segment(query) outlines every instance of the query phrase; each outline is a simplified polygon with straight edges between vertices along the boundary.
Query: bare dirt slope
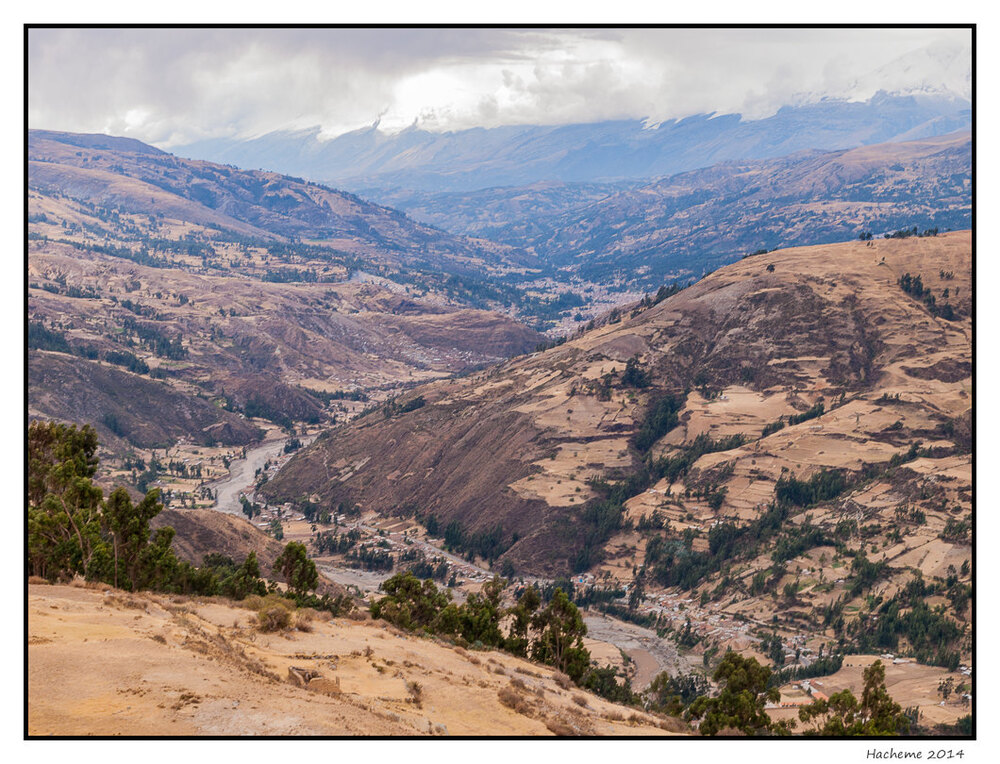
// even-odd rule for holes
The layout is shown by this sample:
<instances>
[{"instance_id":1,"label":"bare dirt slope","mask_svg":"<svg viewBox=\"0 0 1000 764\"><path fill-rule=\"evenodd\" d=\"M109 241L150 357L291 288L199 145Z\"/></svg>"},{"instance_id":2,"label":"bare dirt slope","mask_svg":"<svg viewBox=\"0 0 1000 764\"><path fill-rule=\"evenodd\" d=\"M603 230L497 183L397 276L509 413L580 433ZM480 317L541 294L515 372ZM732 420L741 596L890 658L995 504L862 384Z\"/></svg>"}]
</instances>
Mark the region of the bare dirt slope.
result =
<instances>
[{"instance_id":1,"label":"bare dirt slope","mask_svg":"<svg viewBox=\"0 0 1000 764\"><path fill-rule=\"evenodd\" d=\"M405 636L384 624L343 619L312 621L312 630L260 635L250 624L253 613L221 600L195 601L161 595L133 594L67 586L28 586L28 732L32 735L538 735L566 734L661 735L684 731L681 723L616 706L577 689L561 689L550 669L494 652L467 652L436 641ZM291 666L323 675L300 687L289 678Z\"/></svg>"}]
</instances>

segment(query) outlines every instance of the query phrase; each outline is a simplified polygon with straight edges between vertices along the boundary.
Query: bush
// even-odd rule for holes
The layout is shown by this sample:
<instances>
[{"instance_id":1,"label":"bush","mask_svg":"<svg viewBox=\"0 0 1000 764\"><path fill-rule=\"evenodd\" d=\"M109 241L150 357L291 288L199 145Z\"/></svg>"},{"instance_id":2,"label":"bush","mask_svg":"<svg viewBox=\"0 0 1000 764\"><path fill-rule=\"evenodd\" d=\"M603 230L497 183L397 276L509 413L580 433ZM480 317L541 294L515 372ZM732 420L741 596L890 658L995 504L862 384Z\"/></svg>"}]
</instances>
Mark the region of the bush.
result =
<instances>
[{"instance_id":1,"label":"bush","mask_svg":"<svg viewBox=\"0 0 1000 764\"><path fill-rule=\"evenodd\" d=\"M265 596L255 595L248 596L243 602L243 606L257 612L258 630L264 632L271 632L286 629L291 625L293 614L296 610L295 603L277 594L272 593Z\"/></svg>"},{"instance_id":2,"label":"bush","mask_svg":"<svg viewBox=\"0 0 1000 764\"><path fill-rule=\"evenodd\" d=\"M283 630L289 627L291 620L291 612L283 606L279 605L268 605L257 612L258 624L258 630L262 632L271 632Z\"/></svg>"},{"instance_id":3,"label":"bush","mask_svg":"<svg viewBox=\"0 0 1000 764\"><path fill-rule=\"evenodd\" d=\"M315 619L316 613L312 608L303 608L295 611L295 628L303 632L312 632L313 628L312 621Z\"/></svg>"},{"instance_id":4,"label":"bush","mask_svg":"<svg viewBox=\"0 0 1000 764\"><path fill-rule=\"evenodd\" d=\"M410 696L411 702L419 707L421 705L423 694L423 688L417 681L410 681L406 683L406 688Z\"/></svg>"},{"instance_id":5,"label":"bush","mask_svg":"<svg viewBox=\"0 0 1000 764\"><path fill-rule=\"evenodd\" d=\"M566 737L577 736L578 734L573 728L561 721L556 719L549 719L545 721L545 725L548 730L554 734L561 737Z\"/></svg>"},{"instance_id":6,"label":"bush","mask_svg":"<svg viewBox=\"0 0 1000 764\"><path fill-rule=\"evenodd\" d=\"M518 713L526 715L530 712L531 708L530 704L515 690L508 686L501 688L498 692L498 700L504 705Z\"/></svg>"}]
</instances>

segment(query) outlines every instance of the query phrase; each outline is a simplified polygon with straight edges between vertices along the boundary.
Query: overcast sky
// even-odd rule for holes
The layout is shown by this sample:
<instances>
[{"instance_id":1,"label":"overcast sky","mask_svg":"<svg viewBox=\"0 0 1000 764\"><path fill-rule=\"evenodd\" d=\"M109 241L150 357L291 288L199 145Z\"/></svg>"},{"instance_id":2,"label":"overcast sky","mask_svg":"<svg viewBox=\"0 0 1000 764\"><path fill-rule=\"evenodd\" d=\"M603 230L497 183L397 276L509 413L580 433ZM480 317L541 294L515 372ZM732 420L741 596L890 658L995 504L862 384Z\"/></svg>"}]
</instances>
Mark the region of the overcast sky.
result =
<instances>
[{"instance_id":1,"label":"overcast sky","mask_svg":"<svg viewBox=\"0 0 1000 764\"><path fill-rule=\"evenodd\" d=\"M970 97L970 31L937 29L855 30L655 29L537 30L463 29L216 30L34 29L29 32L29 121L30 127L127 135L165 147L213 136L253 136L276 130L320 126L330 137L381 120L380 127L394 131L415 123L433 131L515 124L556 124L643 117L654 122L701 113L740 113L749 118L767 117L783 105L829 97L869 98L876 90L945 90Z\"/></svg>"}]
</instances>

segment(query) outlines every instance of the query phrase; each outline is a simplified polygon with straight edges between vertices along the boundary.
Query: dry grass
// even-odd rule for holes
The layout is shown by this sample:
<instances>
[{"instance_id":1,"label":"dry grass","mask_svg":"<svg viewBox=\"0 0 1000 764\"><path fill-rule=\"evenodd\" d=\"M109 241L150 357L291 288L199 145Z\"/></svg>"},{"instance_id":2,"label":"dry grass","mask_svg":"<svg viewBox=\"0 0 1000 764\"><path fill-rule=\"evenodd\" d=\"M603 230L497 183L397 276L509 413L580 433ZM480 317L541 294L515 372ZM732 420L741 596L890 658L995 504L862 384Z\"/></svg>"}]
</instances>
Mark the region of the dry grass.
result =
<instances>
[{"instance_id":1,"label":"dry grass","mask_svg":"<svg viewBox=\"0 0 1000 764\"><path fill-rule=\"evenodd\" d=\"M555 672L552 677L556 684L563 690L568 690L573 684L569 676L564 674L561 672Z\"/></svg>"},{"instance_id":2,"label":"dry grass","mask_svg":"<svg viewBox=\"0 0 1000 764\"><path fill-rule=\"evenodd\" d=\"M410 696L410 701L419 707L421 706L423 697L423 689L422 685L415 681L408 681L406 684L406 688Z\"/></svg>"},{"instance_id":3,"label":"dry grass","mask_svg":"<svg viewBox=\"0 0 1000 764\"><path fill-rule=\"evenodd\" d=\"M501 675L506 675L506 672L503 666L497 664L492 669L494 674Z\"/></svg>"},{"instance_id":4,"label":"dry grass","mask_svg":"<svg viewBox=\"0 0 1000 764\"><path fill-rule=\"evenodd\" d=\"M555 735L563 737L571 737L579 735L576 730L567 724L557 719L547 719L545 723L546 728Z\"/></svg>"},{"instance_id":5,"label":"dry grass","mask_svg":"<svg viewBox=\"0 0 1000 764\"><path fill-rule=\"evenodd\" d=\"M516 677L512 677L510 681L511 686L520 690L526 690L527 686L522 680Z\"/></svg>"},{"instance_id":6,"label":"dry grass","mask_svg":"<svg viewBox=\"0 0 1000 764\"><path fill-rule=\"evenodd\" d=\"M270 632L280 631L288 628L291 622L291 615L289 611L279 606L268 606L257 612L258 623L257 627L259 631L267 633Z\"/></svg>"},{"instance_id":7,"label":"dry grass","mask_svg":"<svg viewBox=\"0 0 1000 764\"><path fill-rule=\"evenodd\" d=\"M251 595L242 601L242 606L257 612L257 629L262 632L272 632L284 630L290 628L295 618L295 626L303 631L311 631L311 626L307 624L312 618L313 611L306 613L297 612L296 605L292 601L273 593L265 596Z\"/></svg>"},{"instance_id":8,"label":"dry grass","mask_svg":"<svg viewBox=\"0 0 1000 764\"><path fill-rule=\"evenodd\" d=\"M532 709L530 704L523 698L519 692L509 686L501 688L498 692L498 699L504 705L518 713L524 715L530 715Z\"/></svg>"},{"instance_id":9,"label":"dry grass","mask_svg":"<svg viewBox=\"0 0 1000 764\"><path fill-rule=\"evenodd\" d=\"M616 709L613 709L605 714L605 718L610 721L624 721L625 717L621 712Z\"/></svg>"},{"instance_id":10,"label":"dry grass","mask_svg":"<svg viewBox=\"0 0 1000 764\"><path fill-rule=\"evenodd\" d=\"M584 696L575 692L572 696L573 702L582 707L588 707L589 705L588 699Z\"/></svg>"},{"instance_id":11,"label":"dry grass","mask_svg":"<svg viewBox=\"0 0 1000 764\"><path fill-rule=\"evenodd\" d=\"M44 578L37 576L32 575L28 577L27 583L30 585L49 585L51 582Z\"/></svg>"},{"instance_id":12,"label":"dry grass","mask_svg":"<svg viewBox=\"0 0 1000 764\"><path fill-rule=\"evenodd\" d=\"M95 581L88 581L79 577L73 579L70 583L70 587L97 590L101 590L111 588L106 584Z\"/></svg>"},{"instance_id":13,"label":"dry grass","mask_svg":"<svg viewBox=\"0 0 1000 764\"><path fill-rule=\"evenodd\" d=\"M105 604L114 607L121 608L145 610L147 606L145 601L129 595L111 594L105 597Z\"/></svg>"},{"instance_id":14,"label":"dry grass","mask_svg":"<svg viewBox=\"0 0 1000 764\"><path fill-rule=\"evenodd\" d=\"M308 633L313 631L313 621L317 612L310 608L299 609L295 612L294 623L296 629L302 632Z\"/></svg>"},{"instance_id":15,"label":"dry grass","mask_svg":"<svg viewBox=\"0 0 1000 764\"><path fill-rule=\"evenodd\" d=\"M691 728L683 721L675 717L667 717L665 718L661 718L658 722L658 726L662 729L669 732L691 734Z\"/></svg>"}]
</instances>

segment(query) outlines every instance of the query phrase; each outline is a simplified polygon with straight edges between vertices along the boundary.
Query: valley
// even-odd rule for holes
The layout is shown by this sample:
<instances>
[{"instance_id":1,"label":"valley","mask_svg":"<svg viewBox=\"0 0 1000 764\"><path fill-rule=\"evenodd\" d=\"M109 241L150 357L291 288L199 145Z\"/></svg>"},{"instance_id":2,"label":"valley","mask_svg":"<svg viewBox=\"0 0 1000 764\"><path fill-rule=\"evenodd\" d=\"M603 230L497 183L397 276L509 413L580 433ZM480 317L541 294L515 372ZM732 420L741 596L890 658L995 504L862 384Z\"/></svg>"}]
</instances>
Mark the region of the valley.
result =
<instances>
[{"instance_id":1,"label":"valley","mask_svg":"<svg viewBox=\"0 0 1000 764\"><path fill-rule=\"evenodd\" d=\"M530 186L490 188L466 192L432 192L395 189L371 191L371 198L399 207L418 220L464 235L486 237L531 253L563 274L580 280L582 287L612 283L653 292L663 283L686 282L754 251L844 241L867 229L878 235L915 224L921 228L962 229L970 224L971 155L968 131L916 140L864 146L836 151L803 151L778 158L729 161L654 180L595 183L539 183Z\"/></svg>"},{"instance_id":2,"label":"valley","mask_svg":"<svg viewBox=\"0 0 1000 764\"><path fill-rule=\"evenodd\" d=\"M342 194L277 176L185 162L135 141L34 131L28 146L32 159L28 200L29 416L92 422L97 427L109 456L149 462L155 452L185 441L207 448L243 447L258 441L269 428L334 422L370 400L385 400L410 385L484 365L534 347L543 336L506 316L488 309L473 293L492 270L506 268L502 247L456 238L412 223L402 216ZM419 258L430 256L441 270L420 280ZM407 281L390 278L406 264Z\"/></svg>"},{"instance_id":3,"label":"valley","mask_svg":"<svg viewBox=\"0 0 1000 764\"><path fill-rule=\"evenodd\" d=\"M966 133L717 164L661 178L564 180L463 192L387 187L372 195L402 212L299 178L179 158L129 138L30 131L27 208L28 418L94 426L99 444L94 481L107 494L121 484L136 502L154 488L165 509L151 518L150 549L172 548L171 591L127 593L65 575L31 578L30 649L33 734L103 734L120 723L93 710L114 707L133 727L177 734L531 734L694 734L664 687L720 691L710 678L730 651L770 667L781 698L766 707L772 721L792 719L827 686L862 693L863 669L878 655L921 729L951 729L971 711L971 691L938 705L935 682L972 690L973 244L971 218L971 137ZM580 621L584 665L573 667L548 653L536 618L531 655L510 638L530 591L552 610L563 592ZM101 663L99 641L134 657L132 673L79 679L93 688L81 704L47 678L77 659ZM434 590L440 618L409 629L405 609L378 614L407 570ZM267 601L228 594L251 551L271 585ZM299 590L282 558L299 544L318 575L311 595ZM509 636L478 638L470 613L486 602ZM296 598L289 626L268 632L265 603ZM311 689L296 671L317 671L326 678ZM123 682L144 689L121 701Z\"/></svg>"}]
</instances>

